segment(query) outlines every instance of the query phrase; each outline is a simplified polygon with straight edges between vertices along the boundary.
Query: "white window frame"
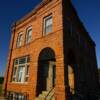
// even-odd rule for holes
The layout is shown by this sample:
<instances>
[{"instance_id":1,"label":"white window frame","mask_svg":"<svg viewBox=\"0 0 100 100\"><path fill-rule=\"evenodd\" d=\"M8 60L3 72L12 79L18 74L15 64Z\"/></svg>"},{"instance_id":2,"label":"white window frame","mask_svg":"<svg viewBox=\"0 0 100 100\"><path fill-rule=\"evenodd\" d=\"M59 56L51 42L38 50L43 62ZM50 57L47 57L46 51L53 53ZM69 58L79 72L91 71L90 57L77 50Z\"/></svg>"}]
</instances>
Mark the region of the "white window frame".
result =
<instances>
[{"instance_id":1,"label":"white window frame","mask_svg":"<svg viewBox=\"0 0 100 100\"><path fill-rule=\"evenodd\" d=\"M30 63L30 61L28 61L28 58L30 59L30 56L25 56L25 57L18 58L14 60L13 72L12 72L12 82L17 82L17 83L27 83L29 78L29 68L30 68L30 64L29 63ZM25 58L25 62L24 63L20 64L20 59L22 59ZM19 75L21 73L23 74L21 75L21 80L19 80ZM26 71L27 71L27 65L29 67L28 69L28 72L27 72L28 74L26 74ZM16 75L14 74L14 69L16 68ZM19 72L19 68L22 67L22 70L20 70L20 72ZM18 60L18 63L16 64L16 60ZM28 78L27 81L25 79ZM15 79L14 79L15 78ZM14 79L14 80L13 80Z\"/></svg>"},{"instance_id":2,"label":"white window frame","mask_svg":"<svg viewBox=\"0 0 100 100\"><path fill-rule=\"evenodd\" d=\"M28 27L30 28L27 28L26 33L26 44L29 44L31 42L32 38L32 27ZM31 30L31 34L30 32Z\"/></svg>"},{"instance_id":3,"label":"white window frame","mask_svg":"<svg viewBox=\"0 0 100 100\"><path fill-rule=\"evenodd\" d=\"M21 31L18 35L17 42L17 48L21 47L22 46L23 34Z\"/></svg>"},{"instance_id":4,"label":"white window frame","mask_svg":"<svg viewBox=\"0 0 100 100\"><path fill-rule=\"evenodd\" d=\"M53 31L53 18L52 14L44 18L43 27L43 35L47 35ZM50 20L51 20L51 24L47 26L47 22ZM47 28L50 28L51 26L51 30L47 31Z\"/></svg>"},{"instance_id":5,"label":"white window frame","mask_svg":"<svg viewBox=\"0 0 100 100\"><path fill-rule=\"evenodd\" d=\"M25 66L24 65L21 65L18 67L18 80L17 81L23 83L24 82L24 76L25 76ZM21 70L19 70L20 68L23 68ZM21 75L21 76L20 75ZM19 77L20 76L20 77ZM21 79L20 79L21 78Z\"/></svg>"}]
</instances>

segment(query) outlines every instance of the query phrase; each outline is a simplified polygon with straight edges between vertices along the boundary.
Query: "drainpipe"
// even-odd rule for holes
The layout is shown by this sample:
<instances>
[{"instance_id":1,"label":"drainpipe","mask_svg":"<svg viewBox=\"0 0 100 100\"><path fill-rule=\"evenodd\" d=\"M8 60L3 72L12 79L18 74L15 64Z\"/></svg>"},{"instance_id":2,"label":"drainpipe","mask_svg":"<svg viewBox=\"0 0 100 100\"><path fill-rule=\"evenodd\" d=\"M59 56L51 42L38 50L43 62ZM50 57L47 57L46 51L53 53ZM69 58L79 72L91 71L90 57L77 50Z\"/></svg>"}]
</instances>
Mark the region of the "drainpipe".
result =
<instances>
[{"instance_id":1,"label":"drainpipe","mask_svg":"<svg viewBox=\"0 0 100 100\"><path fill-rule=\"evenodd\" d=\"M13 26L12 24L12 34L13 32L10 44L10 48L8 57L7 70L5 76L6 74L5 78L4 89L4 95L6 98L7 94L7 87L8 83L9 71L11 62L12 54L13 47L15 35L16 25L16 24L15 22Z\"/></svg>"}]
</instances>

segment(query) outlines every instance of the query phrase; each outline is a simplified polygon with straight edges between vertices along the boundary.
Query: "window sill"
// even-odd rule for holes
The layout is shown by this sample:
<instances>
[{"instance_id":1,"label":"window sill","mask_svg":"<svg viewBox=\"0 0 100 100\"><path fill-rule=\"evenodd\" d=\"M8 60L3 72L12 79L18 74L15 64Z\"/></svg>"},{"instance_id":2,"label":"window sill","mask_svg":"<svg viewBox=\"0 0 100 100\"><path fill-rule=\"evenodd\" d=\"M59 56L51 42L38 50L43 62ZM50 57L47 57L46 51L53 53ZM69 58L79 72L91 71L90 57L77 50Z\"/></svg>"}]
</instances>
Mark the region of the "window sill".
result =
<instances>
[{"instance_id":1,"label":"window sill","mask_svg":"<svg viewBox=\"0 0 100 100\"><path fill-rule=\"evenodd\" d=\"M29 83L27 82L11 82L11 84L21 84L21 85L25 84L25 85Z\"/></svg>"},{"instance_id":2,"label":"window sill","mask_svg":"<svg viewBox=\"0 0 100 100\"><path fill-rule=\"evenodd\" d=\"M32 41L25 43L26 46L31 44Z\"/></svg>"},{"instance_id":3,"label":"window sill","mask_svg":"<svg viewBox=\"0 0 100 100\"><path fill-rule=\"evenodd\" d=\"M17 47L15 48L18 49L22 47L22 45Z\"/></svg>"},{"instance_id":4,"label":"window sill","mask_svg":"<svg viewBox=\"0 0 100 100\"><path fill-rule=\"evenodd\" d=\"M17 47L14 49L20 49L24 47L29 47L31 45L32 41L28 43L24 43L26 44L19 46L21 47Z\"/></svg>"},{"instance_id":5,"label":"window sill","mask_svg":"<svg viewBox=\"0 0 100 100\"><path fill-rule=\"evenodd\" d=\"M53 33L54 32L50 32L46 33L43 33L43 36L47 36Z\"/></svg>"}]
</instances>

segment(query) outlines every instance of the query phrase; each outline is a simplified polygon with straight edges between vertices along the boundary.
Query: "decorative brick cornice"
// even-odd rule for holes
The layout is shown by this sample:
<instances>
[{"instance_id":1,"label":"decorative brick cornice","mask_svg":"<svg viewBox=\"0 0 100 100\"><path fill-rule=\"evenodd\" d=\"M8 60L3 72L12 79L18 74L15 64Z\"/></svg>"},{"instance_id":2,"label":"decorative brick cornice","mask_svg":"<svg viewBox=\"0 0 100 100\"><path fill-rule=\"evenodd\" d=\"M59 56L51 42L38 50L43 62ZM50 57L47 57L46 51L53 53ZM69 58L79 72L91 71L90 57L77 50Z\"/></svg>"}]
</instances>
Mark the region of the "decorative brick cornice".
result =
<instances>
[{"instance_id":1,"label":"decorative brick cornice","mask_svg":"<svg viewBox=\"0 0 100 100\"><path fill-rule=\"evenodd\" d=\"M42 8L44 6L51 1L53 0L43 0L40 4L36 6L33 10L20 19L21 20L16 21L16 25L19 25L20 24L29 18L36 14L38 10ZM12 25L12 29L13 29L15 25Z\"/></svg>"}]
</instances>

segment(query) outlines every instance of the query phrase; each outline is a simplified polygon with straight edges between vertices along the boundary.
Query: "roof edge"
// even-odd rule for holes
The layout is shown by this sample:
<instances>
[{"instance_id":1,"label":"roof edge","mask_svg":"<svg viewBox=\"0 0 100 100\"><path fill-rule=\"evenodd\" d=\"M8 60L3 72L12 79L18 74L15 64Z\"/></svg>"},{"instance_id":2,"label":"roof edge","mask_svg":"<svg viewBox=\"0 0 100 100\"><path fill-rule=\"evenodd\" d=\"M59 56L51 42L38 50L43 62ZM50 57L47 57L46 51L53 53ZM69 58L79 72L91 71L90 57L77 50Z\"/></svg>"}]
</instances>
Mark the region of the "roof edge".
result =
<instances>
[{"instance_id":1,"label":"roof edge","mask_svg":"<svg viewBox=\"0 0 100 100\"><path fill-rule=\"evenodd\" d=\"M44 0L38 4L35 8L34 7L32 11L31 11L23 17L15 22L10 26L13 28L15 27L15 23L16 23L16 26L20 24L29 18L36 14L39 9L40 9L49 2L53 0Z\"/></svg>"}]
</instances>

